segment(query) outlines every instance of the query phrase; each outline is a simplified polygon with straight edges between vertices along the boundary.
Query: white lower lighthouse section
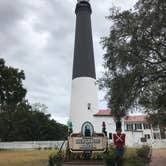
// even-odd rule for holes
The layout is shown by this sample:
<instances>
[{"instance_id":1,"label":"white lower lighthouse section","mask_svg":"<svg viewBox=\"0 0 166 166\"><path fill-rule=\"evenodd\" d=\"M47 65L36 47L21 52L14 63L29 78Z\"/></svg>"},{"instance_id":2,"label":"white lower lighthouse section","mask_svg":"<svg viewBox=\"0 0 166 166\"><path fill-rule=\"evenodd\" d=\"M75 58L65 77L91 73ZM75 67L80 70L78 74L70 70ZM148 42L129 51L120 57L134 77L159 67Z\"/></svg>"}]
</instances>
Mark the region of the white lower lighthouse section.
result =
<instances>
[{"instance_id":1,"label":"white lower lighthouse section","mask_svg":"<svg viewBox=\"0 0 166 166\"><path fill-rule=\"evenodd\" d=\"M81 128L84 122L88 121L92 123L94 126L94 130L96 130L94 123L94 114L97 113L98 108L97 95L97 89L95 81L96 81L95 79L88 77L77 77L79 78L75 78L72 82L71 100L70 117L70 121L72 122L73 126L73 131L74 133L78 133L81 132Z\"/></svg>"}]
</instances>

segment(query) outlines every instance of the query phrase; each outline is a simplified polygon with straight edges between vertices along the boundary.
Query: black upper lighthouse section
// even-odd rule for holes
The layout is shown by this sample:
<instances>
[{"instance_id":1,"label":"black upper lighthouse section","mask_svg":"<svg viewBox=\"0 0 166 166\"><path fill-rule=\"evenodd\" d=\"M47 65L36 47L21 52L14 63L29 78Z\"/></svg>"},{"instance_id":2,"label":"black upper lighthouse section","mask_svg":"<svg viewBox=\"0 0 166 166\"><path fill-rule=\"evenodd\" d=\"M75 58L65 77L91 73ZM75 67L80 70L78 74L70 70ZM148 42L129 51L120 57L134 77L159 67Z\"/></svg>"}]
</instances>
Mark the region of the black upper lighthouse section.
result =
<instances>
[{"instance_id":1,"label":"black upper lighthouse section","mask_svg":"<svg viewBox=\"0 0 166 166\"><path fill-rule=\"evenodd\" d=\"M73 73L73 79L80 77L90 77L95 79L96 78L95 67L94 59L93 44L92 36L91 21L91 15L92 11L89 2L85 1L81 1L77 3L75 12L76 14L76 23L75 42L74 54Z\"/></svg>"}]
</instances>

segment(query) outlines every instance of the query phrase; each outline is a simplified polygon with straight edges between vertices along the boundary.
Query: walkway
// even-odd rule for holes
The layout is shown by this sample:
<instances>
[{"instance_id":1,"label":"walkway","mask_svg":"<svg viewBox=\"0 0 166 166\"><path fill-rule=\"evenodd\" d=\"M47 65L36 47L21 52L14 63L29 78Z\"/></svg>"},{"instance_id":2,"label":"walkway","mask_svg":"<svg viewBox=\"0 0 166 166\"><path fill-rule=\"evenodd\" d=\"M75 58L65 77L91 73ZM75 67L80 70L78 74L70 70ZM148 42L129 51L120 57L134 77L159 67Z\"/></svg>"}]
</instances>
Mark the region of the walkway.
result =
<instances>
[{"instance_id":1,"label":"walkway","mask_svg":"<svg viewBox=\"0 0 166 166\"><path fill-rule=\"evenodd\" d=\"M151 166L166 166L166 149L153 149L152 152L152 161L150 165Z\"/></svg>"}]
</instances>

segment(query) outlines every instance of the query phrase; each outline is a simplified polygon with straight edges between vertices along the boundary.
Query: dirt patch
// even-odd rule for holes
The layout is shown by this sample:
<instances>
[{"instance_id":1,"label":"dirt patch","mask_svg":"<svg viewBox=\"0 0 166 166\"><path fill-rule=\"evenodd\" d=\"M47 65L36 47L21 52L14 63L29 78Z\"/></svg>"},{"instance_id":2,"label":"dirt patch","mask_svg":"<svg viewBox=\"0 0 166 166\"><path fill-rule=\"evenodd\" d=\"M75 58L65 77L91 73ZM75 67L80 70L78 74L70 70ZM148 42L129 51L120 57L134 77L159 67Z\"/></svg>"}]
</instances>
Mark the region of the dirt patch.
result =
<instances>
[{"instance_id":1,"label":"dirt patch","mask_svg":"<svg viewBox=\"0 0 166 166\"><path fill-rule=\"evenodd\" d=\"M165 166L166 164L166 149L153 149L152 152L152 160L150 164L150 166Z\"/></svg>"}]
</instances>

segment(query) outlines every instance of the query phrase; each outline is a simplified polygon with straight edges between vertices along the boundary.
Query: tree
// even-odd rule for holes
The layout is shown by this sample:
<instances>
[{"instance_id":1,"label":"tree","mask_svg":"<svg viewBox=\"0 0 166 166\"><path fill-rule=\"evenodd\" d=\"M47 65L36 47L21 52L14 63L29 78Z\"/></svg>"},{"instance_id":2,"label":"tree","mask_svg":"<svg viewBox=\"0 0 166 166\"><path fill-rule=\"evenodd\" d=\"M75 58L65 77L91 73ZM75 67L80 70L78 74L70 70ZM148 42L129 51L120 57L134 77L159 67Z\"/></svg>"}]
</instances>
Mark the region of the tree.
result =
<instances>
[{"instance_id":1,"label":"tree","mask_svg":"<svg viewBox=\"0 0 166 166\"><path fill-rule=\"evenodd\" d=\"M50 114L46 114L42 112L39 111L41 110L33 110L29 103L26 101L24 102L23 102L17 107L17 111L13 112L1 112L0 115L0 139L3 141L37 141L58 140L62 140L66 139L67 135L67 126L64 125L56 122L55 120L51 119L51 118Z\"/></svg>"},{"instance_id":2,"label":"tree","mask_svg":"<svg viewBox=\"0 0 166 166\"><path fill-rule=\"evenodd\" d=\"M26 140L29 136L30 130L29 132L29 127L27 123L27 119L30 119L30 111L31 107L27 101L25 101L23 102L17 106L17 110L15 111L11 111L11 112L6 111L0 112L0 137L2 141L6 141L21 140Z\"/></svg>"},{"instance_id":3,"label":"tree","mask_svg":"<svg viewBox=\"0 0 166 166\"><path fill-rule=\"evenodd\" d=\"M35 110L45 113L49 112L47 111L48 107L44 104L39 103L35 103L33 104L32 105L32 110L35 111Z\"/></svg>"},{"instance_id":4,"label":"tree","mask_svg":"<svg viewBox=\"0 0 166 166\"><path fill-rule=\"evenodd\" d=\"M5 65L5 61L2 59L0 59L0 111L15 111L18 104L22 102L24 99L26 94L26 90L23 86L23 84L22 82L25 78L24 72L12 67L9 67Z\"/></svg>"},{"instance_id":5,"label":"tree","mask_svg":"<svg viewBox=\"0 0 166 166\"><path fill-rule=\"evenodd\" d=\"M111 15L107 18L114 22L111 27L109 36L104 38L102 42L103 46L106 50L104 57L104 62L105 72L102 78L99 80L101 88L107 88L107 93L106 98L108 101L108 106L112 109L114 114L116 118L119 118L131 108L135 106L135 104L139 105L145 108L146 112L150 114L156 114L163 119L157 119L166 125L166 0L139 0L136 4L134 10L121 11L117 9L111 9Z\"/></svg>"},{"instance_id":6,"label":"tree","mask_svg":"<svg viewBox=\"0 0 166 166\"><path fill-rule=\"evenodd\" d=\"M38 103L31 105L25 100L26 90L23 86L22 82L25 78L24 72L21 70L6 66L4 60L0 58L0 140L5 141L32 141L55 140L64 140L67 136L67 126L61 124L52 119L50 114L46 114L47 112L47 108L45 105Z\"/></svg>"}]
</instances>

